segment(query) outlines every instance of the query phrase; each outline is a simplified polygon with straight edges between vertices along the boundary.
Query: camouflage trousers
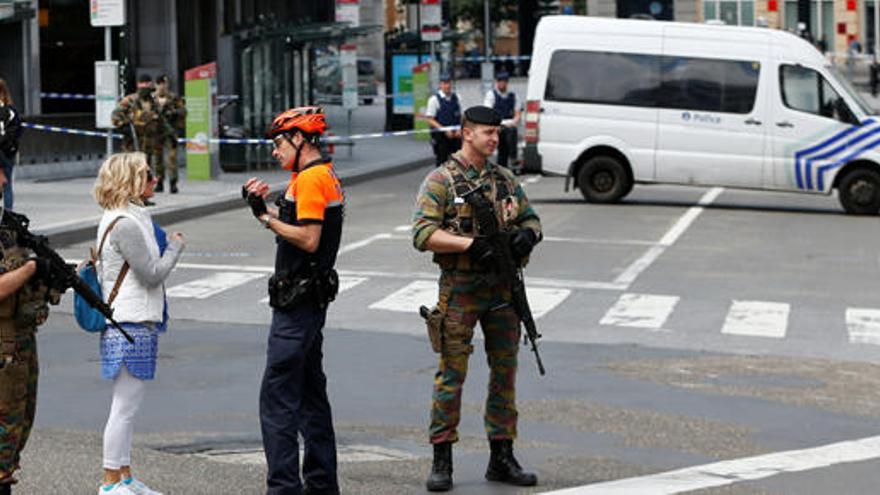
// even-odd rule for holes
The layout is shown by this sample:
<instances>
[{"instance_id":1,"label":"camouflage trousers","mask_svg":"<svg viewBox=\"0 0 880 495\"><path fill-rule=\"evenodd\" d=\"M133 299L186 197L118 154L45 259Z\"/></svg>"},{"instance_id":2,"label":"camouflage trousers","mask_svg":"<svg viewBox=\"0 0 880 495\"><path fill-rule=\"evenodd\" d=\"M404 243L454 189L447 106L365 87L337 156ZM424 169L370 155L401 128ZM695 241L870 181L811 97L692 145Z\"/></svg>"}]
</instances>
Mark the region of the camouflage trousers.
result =
<instances>
[{"instance_id":1,"label":"camouflage trousers","mask_svg":"<svg viewBox=\"0 0 880 495\"><path fill-rule=\"evenodd\" d=\"M8 482L19 466L20 454L24 447L28 438L33 424L36 408L36 402L39 368L38 364L35 333L31 332L26 336L20 336L17 340L18 350L13 361L0 368L0 483Z\"/></svg>"},{"instance_id":2,"label":"camouflage trousers","mask_svg":"<svg viewBox=\"0 0 880 495\"><path fill-rule=\"evenodd\" d=\"M166 175L166 170L168 178L172 181L178 181L178 171L177 154L178 148L176 138L163 140L161 148L156 154L156 166L155 164L156 175L161 182Z\"/></svg>"},{"instance_id":3,"label":"camouflage trousers","mask_svg":"<svg viewBox=\"0 0 880 495\"><path fill-rule=\"evenodd\" d=\"M134 141L128 137L123 138L122 150L125 152L129 152L142 151L146 156L148 165L152 171L154 170L160 160L162 150L162 146L157 146L150 144L145 148L143 143L139 140L140 149L136 149Z\"/></svg>"},{"instance_id":4,"label":"camouflage trousers","mask_svg":"<svg viewBox=\"0 0 880 495\"><path fill-rule=\"evenodd\" d=\"M479 322L484 335L484 346L490 370L488 389L484 417L485 430L490 440L516 439L517 411L515 403L515 384L520 333L519 321L510 303L510 291L498 286L493 286L478 275L471 273L443 271L440 281L441 303L447 296L439 369L435 375L432 400L431 421L429 430L431 443L454 442L458 440L457 427L460 421L462 390L467 373L469 356L473 350L472 342L475 326Z\"/></svg>"}]
</instances>

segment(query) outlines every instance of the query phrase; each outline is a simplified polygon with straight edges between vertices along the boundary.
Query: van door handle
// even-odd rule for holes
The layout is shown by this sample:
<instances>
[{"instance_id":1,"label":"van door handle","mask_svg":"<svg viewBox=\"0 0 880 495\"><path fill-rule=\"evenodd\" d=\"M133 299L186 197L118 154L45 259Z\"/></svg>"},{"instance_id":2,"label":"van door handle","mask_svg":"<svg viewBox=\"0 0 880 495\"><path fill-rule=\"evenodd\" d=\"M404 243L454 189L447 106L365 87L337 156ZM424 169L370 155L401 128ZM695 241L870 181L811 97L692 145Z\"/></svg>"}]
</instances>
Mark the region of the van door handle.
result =
<instances>
[{"instance_id":1,"label":"van door handle","mask_svg":"<svg viewBox=\"0 0 880 495\"><path fill-rule=\"evenodd\" d=\"M761 121L754 118L750 118L745 121L746 126L747 125L754 125L758 126L762 125L762 122Z\"/></svg>"},{"instance_id":2,"label":"van door handle","mask_svg":"<svg viewBox=\"0 0 880 495\"><path fill-rule=\"evenodd\" d=\"M788 121L783 121L782 122L778 122L775 124L779 127L784 128L793 128L794 126L795 125Z\"/></svg>"}]
</instances>

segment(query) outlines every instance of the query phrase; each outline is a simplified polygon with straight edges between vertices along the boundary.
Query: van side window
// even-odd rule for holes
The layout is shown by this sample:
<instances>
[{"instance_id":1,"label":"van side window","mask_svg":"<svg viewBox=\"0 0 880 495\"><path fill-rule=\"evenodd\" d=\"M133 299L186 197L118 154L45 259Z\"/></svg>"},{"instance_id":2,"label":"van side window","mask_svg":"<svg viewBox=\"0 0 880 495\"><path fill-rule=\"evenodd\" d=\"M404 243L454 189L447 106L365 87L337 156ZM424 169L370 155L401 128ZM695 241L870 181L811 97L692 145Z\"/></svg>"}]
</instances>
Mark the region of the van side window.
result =
<instances>
[{"instance_id":1,"label":"van side window","mask_svg":"<svg viewBox=\"0 0 880 495\"><path fill-rule=\"evenodd\" d=\"M782 95L782 100L786 107L795 110L837 120L844 123L854 124L859 122L843 99L820 73L814 70L800 66L784 65L780 67L780 87Z\"/></svg>"},{"instance_id":2,"label":"van side window","mask_svg":"<svg viewBox=\"0 0 880 495\"><path fill-rule=\"evenodd\" d=\"M662 83L659 102L661 107L686 110L743 114L750 113L754 106L759 81L760 67L759 62L722 60L664 56L662 64Z\"/></svg>"},{"instance_id":3,"label":"van side window","mask_svg":"<svg viewBox=\"0 0 880 495\"><path fill-rule=\"evenodd\" d=\"M659 57L648 55L563 50L554 52L550 64L545 95L545 100L570 102L653 107L656 103L656 96L659 86Z\"/></svg>"}]
</instances>

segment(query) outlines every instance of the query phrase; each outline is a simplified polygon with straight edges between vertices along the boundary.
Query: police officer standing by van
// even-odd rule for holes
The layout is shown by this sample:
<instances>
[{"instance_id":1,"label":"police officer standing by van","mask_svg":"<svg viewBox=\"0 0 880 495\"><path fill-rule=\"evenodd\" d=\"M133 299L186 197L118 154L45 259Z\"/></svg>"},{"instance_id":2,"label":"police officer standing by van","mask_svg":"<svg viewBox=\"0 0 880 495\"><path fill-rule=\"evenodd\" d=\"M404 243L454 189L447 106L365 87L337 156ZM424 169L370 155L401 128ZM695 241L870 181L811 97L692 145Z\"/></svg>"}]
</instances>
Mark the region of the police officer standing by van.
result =
<instances>
[{"instance_id":1,"label":"police officer standing by van","mask_svg":"<svg viewBox=\"0 0 880 495\"><path fill-rule=\"evenodd\" d=\"M459 97L452 89L451 75L445 73L440 76L439 91L429 98L425 114L427 121L432 129L438 129L451 126L458 126L461 122L461 109ZM451 154L459 150L462 144L460 130L454 130L440 131L436 130L431 133L431 140L437 166L446 162Z\"/></svg>"},{"instance_id":2,"label":"police officer standing by van","mask_svg":"<svg viewBox=\"0 0 880 495\"><path fill-rule=\"evenodd\" d=\"M60 293L49 289L44 282L50 275L50 263L46 260L34 257L33 253L19 241L17 232L3 216L6 210L0 209L0 311L0 495L8 495L16 481L12 474L19 468L20 455L28 439L35 416L39 366L37 358L36 330L48 317L48 303L57 304L60 300ZM7 179L0 168L0 189Z\"/></svg>"},{"instance_id":3,"label":"police officer standing by van","mask_svg":"<svg viewBox=\"0 0 880 495\"><path fill-rule=\"evenodd\" d=\"M515 383L520 335L520 319L513 307L510 287L492 278L493 242L480 232L474 209L464 197L480 193L490 202L514 257L522 266L541 237L541 222L530 205L523 189L509 171L490 162L488 158L496 149L501 119L493 109L479 105L465 111L462 123L463 148L425 178L417 198L413 220L413 242L417 250L434 252L434 260L441 268L439 302L427 317L433 350L439 354L439 369L435 376L429 435L434 451L432 470L426 484L429 491L446 491L452 488L452 446L458 439L462 391L467 371L475 324L479 322L485 337L484 342L490 368L490 384L484 419L491 452L486 479L520 486L531 486L537 484L537 476L523 470L513 455L513 442L517 435L517 412L515 402Z\"/></svg>"},{"instance_id":4,"label":"police officer standing by van","mask_svg":"<svg viewBox=\"0 0 880 495\"><path fill-rule=\"evenodd\" d=\"M498 113L502 120L500 129L497 159L500 166L507 167L516 163L517 159L517 149L518 133L517 128L519 124L521 113L515 93L508 90L509 76L507 72L498 72L495 78L495 87L486 94L484 100L484 106L492 108Z\"/></svg>"},{"instance_id":5,"label":"police officer standing by van","mask_svg":"<svg viewBox=\"0 0 880 495\"><path fill-rule=\"evenodd\" d=\"M243 186L243 194L259 223L275 235L277 244L275 271L269 282L270 305L273 309L268 345L266 366L260 392L260 420L268 470L267 494L339 494L335 437L322 362L323 328L329 302L333 300L338 290L338 278L334 266L341 237L344 202L342 188L329 159L322 157L319 140L327 129L322 107L299 107L282 112L272 122L268 135L274 142L273 156L284 170L291 170L291 179L283 196L276 202L278 209L267 207L265 201L270 189L266 182L253 178ZM304 483L300 479L298 434L303 436L305 447L302 468Z\"/></svg>"}]
</instances>

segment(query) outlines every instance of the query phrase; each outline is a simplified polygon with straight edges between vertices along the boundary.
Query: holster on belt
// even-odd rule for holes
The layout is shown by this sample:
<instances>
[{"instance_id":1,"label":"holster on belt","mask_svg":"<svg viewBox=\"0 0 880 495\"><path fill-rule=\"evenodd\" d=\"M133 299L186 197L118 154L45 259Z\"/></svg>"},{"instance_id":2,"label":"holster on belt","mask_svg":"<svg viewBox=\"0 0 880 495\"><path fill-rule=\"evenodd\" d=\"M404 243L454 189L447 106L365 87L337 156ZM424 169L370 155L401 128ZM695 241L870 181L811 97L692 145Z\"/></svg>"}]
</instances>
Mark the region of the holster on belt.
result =
<instances>
[{"instance_id":1,"label":"holster on belt","mask_svg":"<svg viewBox=\"0 0 880 495\"><path fill-rule=\"evenodd\" d=\"M444 342L444 322L448 306L448 302L451 291L451 285L447 284L441 284L438 303L437 305L430 309L425 306L420 306L420 314L425 320L428 334L432 349L436 353L442 353Z\"/></svg>"},{"instance_id":2,"label":"holster on belt","mask_svg":"<svg viewBox=\"0 0 880 495\"><path fill-rule=\"evenodd\" d=\"M329 303L335 299L339 289L339 281L337 272L332 269L325 271L320 271L315 267L311 267L306 274L292 274L286 271L280 271L269 278L268 286L270 307L281 310L290 310L304 302L310 302L322 309L326 308Z\"/></svg>"}]
</instances>

